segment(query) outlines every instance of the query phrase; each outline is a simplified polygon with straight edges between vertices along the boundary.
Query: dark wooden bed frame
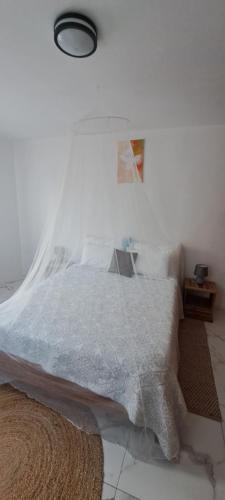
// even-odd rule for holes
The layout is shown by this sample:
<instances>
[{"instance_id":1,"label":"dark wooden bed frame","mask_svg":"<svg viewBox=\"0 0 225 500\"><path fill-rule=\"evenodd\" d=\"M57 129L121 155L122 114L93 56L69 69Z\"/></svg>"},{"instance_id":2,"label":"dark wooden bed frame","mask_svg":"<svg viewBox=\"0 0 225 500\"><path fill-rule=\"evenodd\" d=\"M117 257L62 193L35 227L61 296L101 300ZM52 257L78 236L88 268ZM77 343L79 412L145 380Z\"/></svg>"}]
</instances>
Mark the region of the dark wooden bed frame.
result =
<instances>
[{"instance_id":1,"label":"dark wooden bed frame","mask_svg":"<svg viewBox=\"0 0 225 500\"><path fill-rule=\"evenodd\" d=\"M112 412L123 418L127 417L127 413L123 406L116 402L108 398L99 395L70 381L51 375L42 370L40 366L28 362L24 360L4 353L5 352L0 351L0 374L8 377L10 381L8 383L16 387L21 383L35 391L36 388L46 397L56 401L61 400L73 403L78 403L86 406L90 408L98 407L107 412Z\"/></svg>"}]
</instances>

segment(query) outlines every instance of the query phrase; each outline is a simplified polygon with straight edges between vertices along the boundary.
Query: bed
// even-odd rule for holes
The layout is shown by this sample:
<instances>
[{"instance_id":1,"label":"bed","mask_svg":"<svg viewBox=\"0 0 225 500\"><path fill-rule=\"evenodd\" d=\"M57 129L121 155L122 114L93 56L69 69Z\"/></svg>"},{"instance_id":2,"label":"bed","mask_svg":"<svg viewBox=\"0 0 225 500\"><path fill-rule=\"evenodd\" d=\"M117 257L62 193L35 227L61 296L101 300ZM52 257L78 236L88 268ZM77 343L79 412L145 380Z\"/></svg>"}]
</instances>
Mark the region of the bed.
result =
<instances>
[{"instance_id":1,"label":"bed","mask_svg":"<svg viewBox=\"0 0 225 500\"><path fill-rule=\"evenodd\" d=\"M135 426L151 429L157 437L165 457L169 460L178 458L180 447L179 430L185 414L185 405L177 378L178 360L177 334L180 312L178 296L179 286L176 279L149 279L146 287L145 278L129 278L85 266L74 265L33 288L29 301L12 328L0 330L0 382L10 382L17 386L19 381L30 376L30 381L37 385L37 373L41 374L43 386L43 374L54 385L54 380L61 384L61 395L67 393L63 381L68 383L67 388L72 395L73 388L90 398L95 397L107 401L109 406L118 405L125 410L130 420Z\"/></svg>"}]
</instances>

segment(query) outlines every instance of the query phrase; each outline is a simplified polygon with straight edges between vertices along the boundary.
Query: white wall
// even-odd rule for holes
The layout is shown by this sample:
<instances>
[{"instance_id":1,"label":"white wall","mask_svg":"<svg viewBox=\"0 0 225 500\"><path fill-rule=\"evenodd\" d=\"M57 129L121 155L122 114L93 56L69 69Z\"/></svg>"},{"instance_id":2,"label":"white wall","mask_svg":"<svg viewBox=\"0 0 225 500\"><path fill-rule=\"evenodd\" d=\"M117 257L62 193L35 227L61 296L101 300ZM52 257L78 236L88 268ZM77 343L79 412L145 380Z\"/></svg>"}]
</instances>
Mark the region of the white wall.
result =
<instances>
[{"instance_id":1,"label":"white wall","mask_svg":"<svg viewBox=\"0 0 225 500\"><path fill-rule=\"evenodd\" d=\"M225 150L225 127L207 127L174 129L134 132L130 137L142 137L146 139L145 148L145 180L151 202L158 219L171 240L182 242L185 248L185 256L186 274L191 275L195 264L199 262L207 263L210 268L210 278L215 279L219 288L218 305L225 307ZM48 205L53 199L51 194L60 178L61 173L68 151L68 143L66 139L57 139L33 141L21 141L16 143L15 151L22 249L23 263L25 270L31 261L46 215ZM116 169L116 155L112 154L112 169ZM104 135L101 139L105 145L108 139ZM95 160L93 156L93 171Z\"/></svg>"},{"instance_id":2,"label":"white wall","mask_svg":"<svg viewBox=\"0 0 225 500\"><path fill-rule=\"evenodd\" d=\"M14 143L14 150L16 178L18 202L18 212L19 216L23 271L25 274L31 263L40 238L41 232L45 222L50 203L54 203L54 195L60 181L60 177L68 157L68 142L65 138L54 139L35 141L18 141Z\"/></svg>"},{"instance_id":3,"label":"white wall","mask_svg":"<svg viewBox=\"0 0 225 500\"><path fill-rule=\"evenodd\" d=\"M13 154L13 143L6 139L0 139L0 285L6 281L13 281L21 278L22 269L21 266L21 253L18 220L17 200Z\"/></svg>"}]
</instances>

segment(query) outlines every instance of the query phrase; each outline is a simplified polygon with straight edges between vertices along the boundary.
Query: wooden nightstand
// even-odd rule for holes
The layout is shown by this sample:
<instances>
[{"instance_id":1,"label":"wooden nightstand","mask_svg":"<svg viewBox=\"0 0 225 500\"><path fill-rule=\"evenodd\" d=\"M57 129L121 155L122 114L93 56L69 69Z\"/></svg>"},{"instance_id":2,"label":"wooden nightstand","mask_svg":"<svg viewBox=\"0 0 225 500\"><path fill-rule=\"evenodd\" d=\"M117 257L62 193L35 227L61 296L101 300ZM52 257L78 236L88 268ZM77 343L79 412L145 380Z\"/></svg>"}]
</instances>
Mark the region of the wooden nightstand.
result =
<instances>
[{"instance_id":1,"label":"wooden nightstand","mask_svg":"<svg viewBox=\"0 0 225 500\"><path fill-rule=\"evenodd\" d=\"M198 285L194 279L190 278L186 278L184 281L184 291L183 296L184 312L185 316L206 321L213 322L213 314L214 304L216 296L217 290L216 285L214 282L206 280L203 285Z\"/></svg>"}]
</instances>

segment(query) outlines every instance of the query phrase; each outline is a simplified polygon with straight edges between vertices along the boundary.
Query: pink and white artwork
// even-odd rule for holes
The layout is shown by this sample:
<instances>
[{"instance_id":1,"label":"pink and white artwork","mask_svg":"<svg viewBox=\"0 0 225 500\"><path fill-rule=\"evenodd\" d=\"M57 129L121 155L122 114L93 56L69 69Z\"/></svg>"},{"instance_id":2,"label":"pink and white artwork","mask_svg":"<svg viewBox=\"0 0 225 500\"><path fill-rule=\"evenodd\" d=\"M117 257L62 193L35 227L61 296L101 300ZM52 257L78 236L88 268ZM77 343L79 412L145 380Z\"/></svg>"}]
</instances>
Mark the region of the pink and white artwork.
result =
<instances>
[{"instance_id":1,"label":"pink and white artwork","mask_svg":"<svg viewBox=\"0 0 225 500\"><path fill-rule=\"evenodd\" d=\"M118 147L118 164L117 179L118 183L126 183L143 182L144 164L144 139L135 139L133 140L128 140L119 142Z\"/></svg>"}]
</instances>

